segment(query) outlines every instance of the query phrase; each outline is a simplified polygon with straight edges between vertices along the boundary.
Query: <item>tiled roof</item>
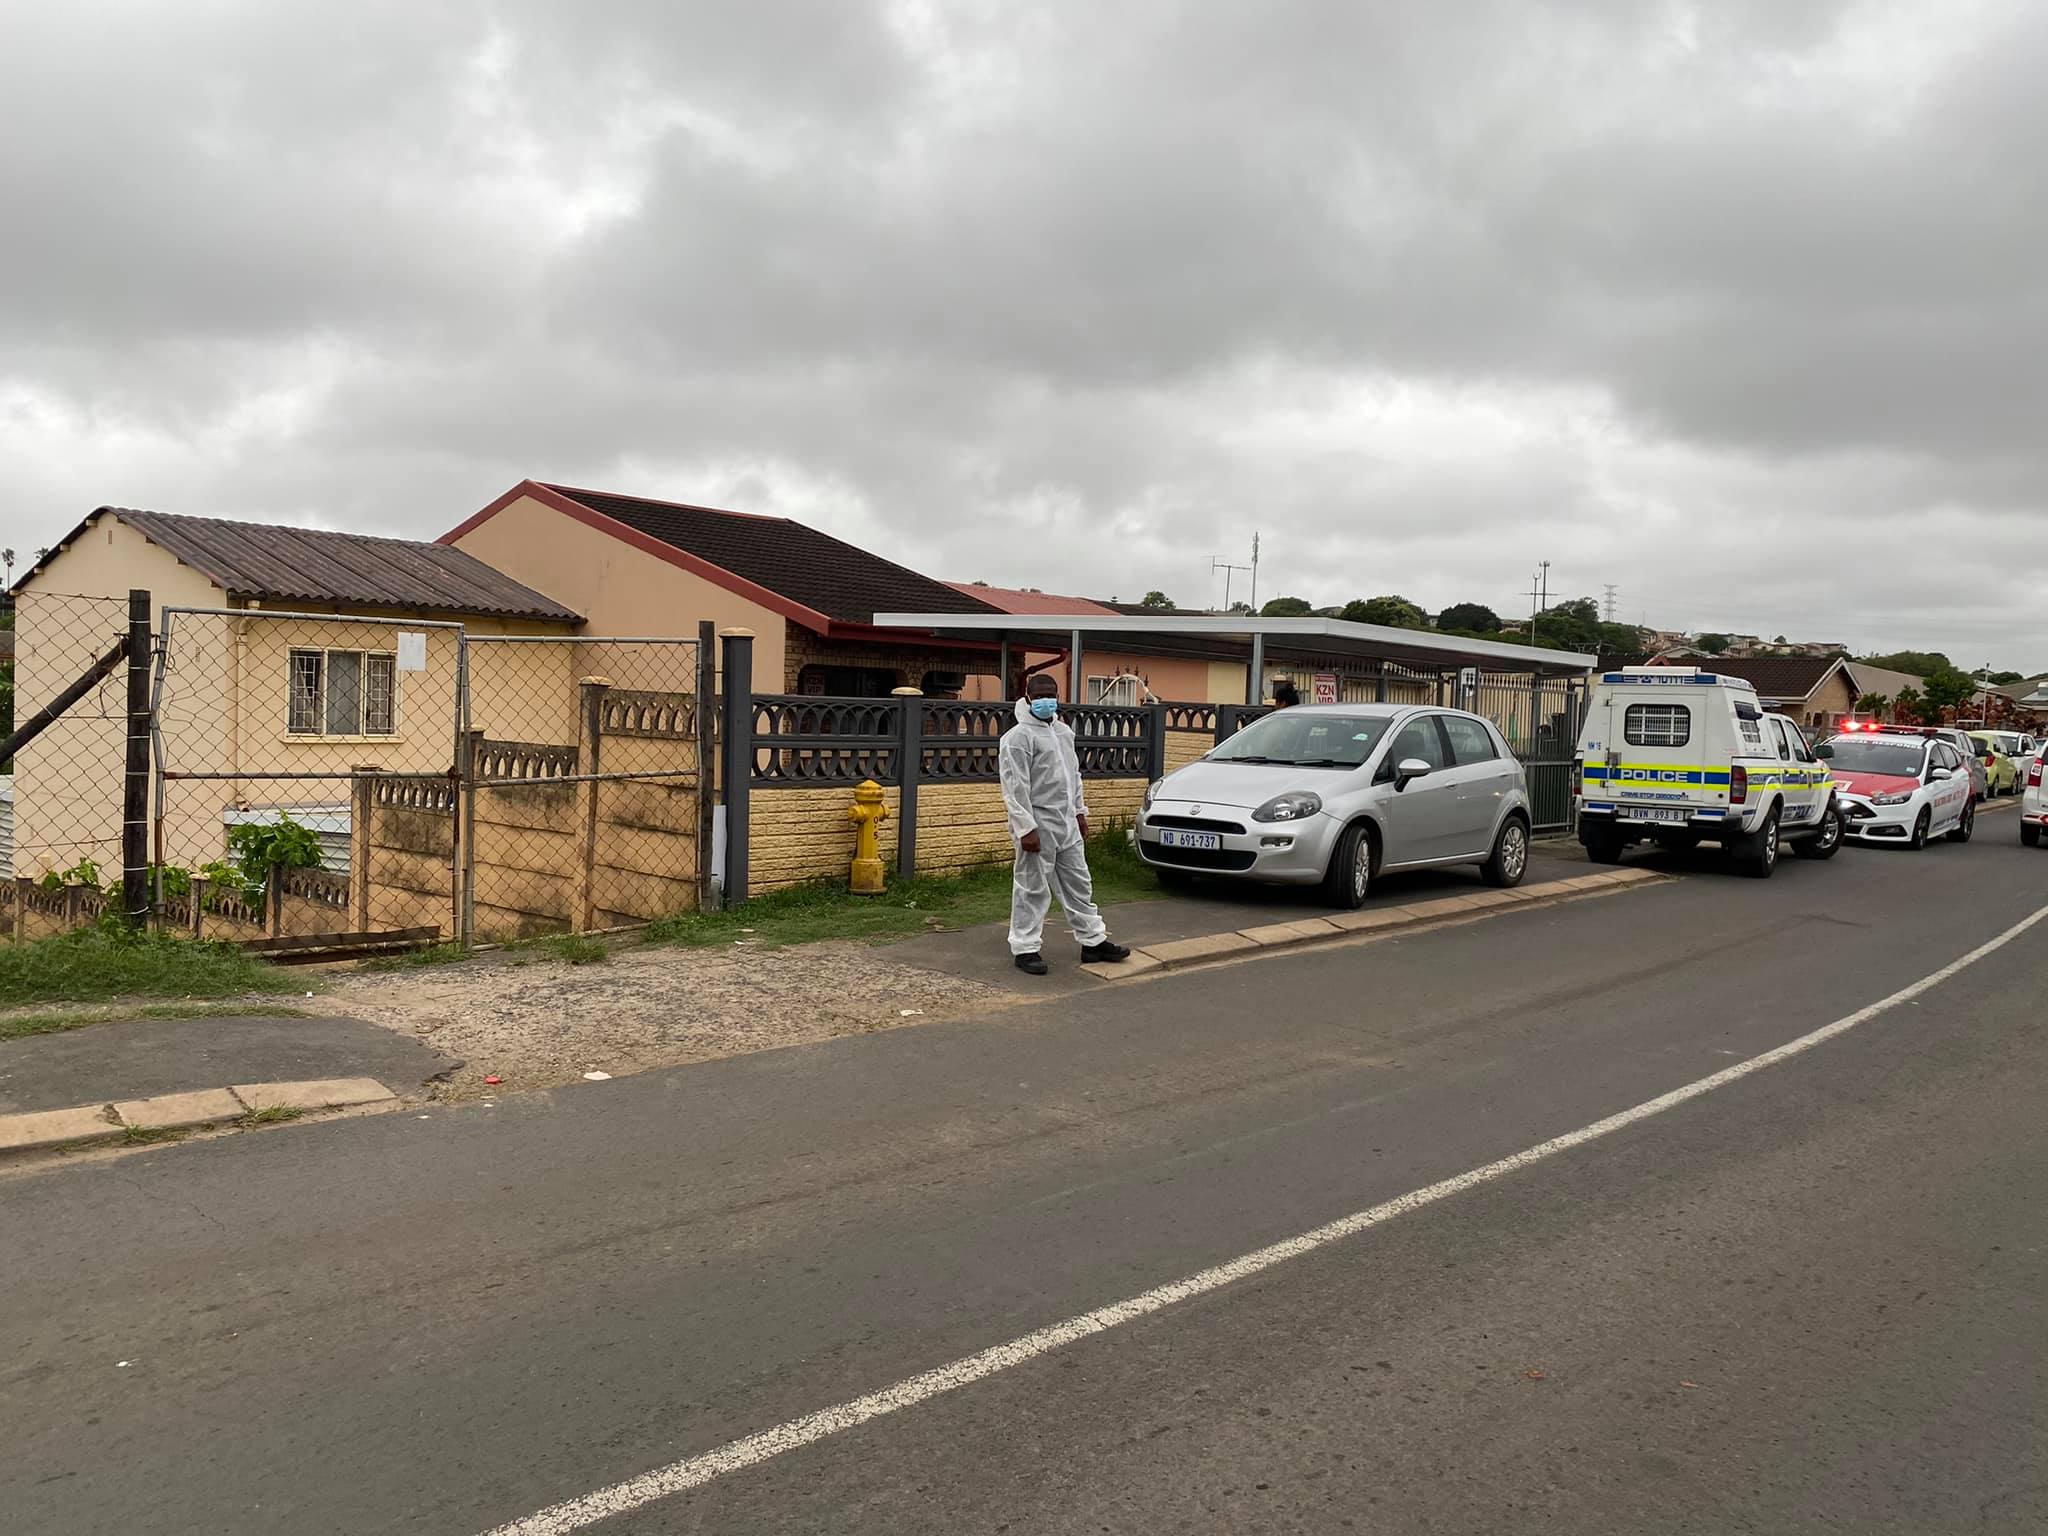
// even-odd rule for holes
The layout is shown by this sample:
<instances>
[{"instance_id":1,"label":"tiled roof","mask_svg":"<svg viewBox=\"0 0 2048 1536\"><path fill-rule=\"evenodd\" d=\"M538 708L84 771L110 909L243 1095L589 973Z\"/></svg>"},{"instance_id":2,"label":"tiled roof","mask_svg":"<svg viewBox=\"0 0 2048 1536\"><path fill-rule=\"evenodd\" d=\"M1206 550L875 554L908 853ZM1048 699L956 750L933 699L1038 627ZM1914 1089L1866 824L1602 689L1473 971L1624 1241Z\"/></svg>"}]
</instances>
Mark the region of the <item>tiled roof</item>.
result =
<instances>
[{"instance_id":1,"label":"tiled roof","mask_svg":"<svg viewBox=\"0 0 2048 1536\"><path fill-rule=\"evenodd\" d=\"M580 615L457 548L440 544L290 526L248 523L105 506L92 516L113 516L214 582L232 597L274 603L345 604L422 613L580 621Z\"/></svg>"},{"instance_id":2,"label":"tiled roof","mask_svg":"<svg viewBox=\"0 0 2048 1536\"><path fill-rule=\"evenodd\" d=\"M1752 683L1760 696L1767 699L1797 700L1807 698L1841 662L1841 657L1739 657L1716 656L1700 658L1690 663L1701 670L1744 679Z\"/></svg>"},{"instance_id":3,"label":"tiled roof","mask_svg":"<svg viewBox=\"0 0 2048 1536\"><path fill-rule=\"evenodd\" d=\"M1118 609L1090 599L1043 592L1035 589L1015 589L979 583L947 582L955 591L1012 615L1108 615L1118 613Z\"/></svg>"},{"instance_id":4,"label":"tiled roof","mask_svg":"<svg viewBox=\"0 0 2048 1536\"><path fill-rule=\"evenodd\" d=\"M1002 610L864 549L787 518L755 515L551 485L547 489L649 537L719 568L829 619L867 625L878 611L979 613Z\"/></svg>"}]
</instances>

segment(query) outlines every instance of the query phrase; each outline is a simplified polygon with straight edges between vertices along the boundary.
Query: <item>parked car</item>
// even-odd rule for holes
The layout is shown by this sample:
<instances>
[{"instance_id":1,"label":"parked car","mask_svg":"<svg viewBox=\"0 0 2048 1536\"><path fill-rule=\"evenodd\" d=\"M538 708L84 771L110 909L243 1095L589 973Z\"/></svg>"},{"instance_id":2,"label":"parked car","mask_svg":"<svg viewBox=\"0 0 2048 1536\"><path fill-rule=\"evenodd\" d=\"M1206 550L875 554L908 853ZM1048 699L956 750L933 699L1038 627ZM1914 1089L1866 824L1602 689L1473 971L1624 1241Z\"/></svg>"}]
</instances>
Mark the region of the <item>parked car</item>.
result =
<instances>
[{"instance_id":1,"label":"parked car","mask_svg":"<svg viewBox=\"0 0 2048 1536\"><path fill-rule=\"evenodd\" d=\"M1531 816L1523 769L1491 722L1464 711L1393 704L1294 706L1266 715L1147 789L1138 819L1137 840L1142 860L1170 876L1202 874L1290 884L1321 883L1332 906L1358 907L1379 875L1397 870L1471 864L1493 885L1514 886L1526 873Z\"/></svg>"},{"instance_id":2,"label":"parked car","mask_svg":"<svg viewBox=\"0 0 2048 1536\"><path fill-rule=\"evenodd\" d=\"M1818 749L1832 771L1843 808L1846 836L1859 841L1896 843L1918 850L1934 835L1944 835L1954 842L1967 842L1973 833L1976 798L1964 756L1937 733L1914 728L1842 733L1823 742Z\"/></svg>"},{"instance_id":3,"label":"parked car","mask_svg":"<svg viewBox=\"0 0 2048 1536\"><path fill-rule=\"evenodd\" d=\"M1973 730L1966 733L1976 749L1976 754L1985 768L1987 797L1994 797L2016 793L2020 790L2022 774L2009 749L2016 749L2018 740L2013 734L1988 730Z\"/></svg>"},{"instance_id":4,"label":"parked car","mask_svg":"<svg viewBox=\"0 0 2048 1536\"><path fill-rule=\"evenodd\" d=\"M1960 728L1891 723L1860 725L1852 721L1844 721L1842 735L1867 733L1912 736L1945 741L1966 763L1974 797L1980 803L1990 796L1990 779L1981 746Z\"/></svg>"},{"instance_id":5,"label":"parked car","mask_svg":"<svg viewBox=\"0 0 2048 1536\"><path fill-rule=\"evenodd\" d=\"M2023 846L2038 847L2042 841L2044 826L2048 826L2048 789L2044 789L2044 763L2042 754L2037 750L2030 764L2024 784L2020 816L2020 835Z\"/></svg>"},{"instance_id":6,"label":"parked car","mask_svg":"<svg viewBox=\"0 0 2048 1536\"><path fill-rule=\"evenodd\" d=\"M1802 858L1831 859L1842 843L1843 819L1831 776L1795 721L1764 709L1751 681L1675 668L1628 667L1600 676L1591 691L1576 764L1580 840L1595 863L1618 863L1626 849L1646 839L1668 850L1686 851L1706 841L1718 842L1748 874L1766 879L1773 873L1783 846Z\"/></svg>"}]
</instances>

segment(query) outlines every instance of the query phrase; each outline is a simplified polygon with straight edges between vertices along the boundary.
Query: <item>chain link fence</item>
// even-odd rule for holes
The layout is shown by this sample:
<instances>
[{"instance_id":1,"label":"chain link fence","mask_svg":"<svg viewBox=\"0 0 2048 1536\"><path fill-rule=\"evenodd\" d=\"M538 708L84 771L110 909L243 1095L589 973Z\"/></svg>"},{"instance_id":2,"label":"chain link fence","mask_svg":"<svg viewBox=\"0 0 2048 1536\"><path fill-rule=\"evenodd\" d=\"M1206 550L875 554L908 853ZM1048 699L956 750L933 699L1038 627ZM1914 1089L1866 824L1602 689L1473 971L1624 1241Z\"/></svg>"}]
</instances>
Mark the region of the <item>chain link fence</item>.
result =
<instances>
[{"instance_id":1,"label":"chain link fence","mask_svg":"<svg viewBox=\"0 0 2048 1536\"><path fill-rule=\"evenodd\" d=\"M633 926L699 905L710 870L711 804L706 782L716 716L711 644L707 640L469 635L466 639L469 731L462 771L463 821L474 830L463 855L467 933L480 940Z\"/></svg>"},{"instance_id":2,"label":"chain link fence","mask_svg":"<svg viewBox=\"0 0 2048 1536\"><path fill-rule=\"evenodd\" d=\"M129 620L125 599L27 591L16 598L13 673L14 726L27 728L55 704L54 716L9 760L0 762L0 814L6 814L5 881L0 884L0 933L32 938L96 920L118 896L122 870L123 792L126 721L125 643Z\"/></svg>"}]
</instances>

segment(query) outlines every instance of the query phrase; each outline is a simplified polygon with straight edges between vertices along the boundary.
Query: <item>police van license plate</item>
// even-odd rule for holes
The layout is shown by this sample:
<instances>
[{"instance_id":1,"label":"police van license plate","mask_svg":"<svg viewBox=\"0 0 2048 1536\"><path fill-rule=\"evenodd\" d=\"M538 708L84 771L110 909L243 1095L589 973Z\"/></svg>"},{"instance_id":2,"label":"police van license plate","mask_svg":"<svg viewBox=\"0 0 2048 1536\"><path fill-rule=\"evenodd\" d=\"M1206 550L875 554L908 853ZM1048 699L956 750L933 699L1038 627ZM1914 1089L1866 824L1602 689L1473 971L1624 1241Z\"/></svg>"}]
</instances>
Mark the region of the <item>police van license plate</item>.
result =
<instances>
[{"instance_id":1,"label":"police van license plate","mask_svg":"<svg viewBox=\"0 0 2048 1536\"><path fill-rule=\"evenodd\" d=\"M1160 829L1160 844L1165 847L1219 851L1222 846L1221 835L1213 833Z\"/></svg>"},{"instance_id":2,"label":"police van license plate","mask_svg":"<svg viewBox=\"0 0 2048 1536\"><path fill-rule=\"evenodd\" d=\"M1626 807L1621 814L1621 819L1627 821L1680 823L1690 819L1690 810L1685 808L1638 807Z\"/></svg>"}]
</instances>

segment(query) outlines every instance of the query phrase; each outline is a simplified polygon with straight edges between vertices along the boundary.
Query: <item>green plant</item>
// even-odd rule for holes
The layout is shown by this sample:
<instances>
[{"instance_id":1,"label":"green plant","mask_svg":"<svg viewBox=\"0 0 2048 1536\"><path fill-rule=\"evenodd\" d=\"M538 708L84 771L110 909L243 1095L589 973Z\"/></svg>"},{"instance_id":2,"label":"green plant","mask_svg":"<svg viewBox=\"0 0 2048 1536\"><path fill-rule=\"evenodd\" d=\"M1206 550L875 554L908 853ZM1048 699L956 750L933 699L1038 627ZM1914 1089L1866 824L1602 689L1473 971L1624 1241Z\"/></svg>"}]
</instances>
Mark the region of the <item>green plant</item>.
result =
<instances>
[{"instance_id":1,"label":"green plant","mask_svg":"<svg viewBox=\"0 0 2048 1536\"><path fill-rule=\"evenodd\" d=\"M585 934L565 933L547 936L539 941L539 947L558 959L572 965L582 965L604 961L608 955L607 946L600 940Z\"/></svg>"},{"instance_id":2,"label":"green plant","mask_svg":"<svg viewBox=\"0 0 2048 1536\"><path fill-rule=\"evenodd\" d=\"M72 885L88 886L96 890L102 888L101 874L98 865L87 856L66 870L46 872L39 883L44 890L60 890Z\"/></svg>"},{"instance_id":3,"label":"green plant","mask_svg":"<svg viewBox=\"0 0 2048 1536\"><path fill-rule=\"evenodd\" d=\"M316 834L285 814L272 824L245 823L231 828L227 841L236 867L230 878L240 884L250 902L260 900L266 890L270 868L317 869L323 866L322 850Z\"/></svg>"},{"instance_id":4,"label":"green plant","mask_svg":"<svg viewBox=\"0 0 2048 1536\"><path fill-rule=\"evenodd\" d=\"M217 998L248 992L292 990L301 985L286 973L227 944L203 942L118 927L93 926L45 939L0 948L0 1007L58 1002L96 1001L126 996Z\"/></svg>"},{"instance_id":5,"label":"green plant","mask_svg":"<svg viewBox=\"0 0 2048 1536\"><path fill-rule=\"evenodd\" d=\"M271 1105L245 1114L237 1123L243 1126L251 1126L287 1122L300 1118L306 1112L301 1106Z\"/></svg>"}]
</instances>

